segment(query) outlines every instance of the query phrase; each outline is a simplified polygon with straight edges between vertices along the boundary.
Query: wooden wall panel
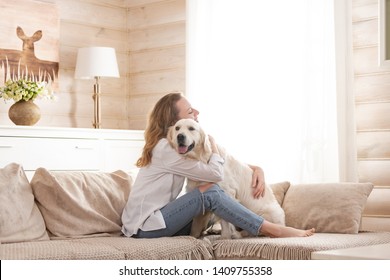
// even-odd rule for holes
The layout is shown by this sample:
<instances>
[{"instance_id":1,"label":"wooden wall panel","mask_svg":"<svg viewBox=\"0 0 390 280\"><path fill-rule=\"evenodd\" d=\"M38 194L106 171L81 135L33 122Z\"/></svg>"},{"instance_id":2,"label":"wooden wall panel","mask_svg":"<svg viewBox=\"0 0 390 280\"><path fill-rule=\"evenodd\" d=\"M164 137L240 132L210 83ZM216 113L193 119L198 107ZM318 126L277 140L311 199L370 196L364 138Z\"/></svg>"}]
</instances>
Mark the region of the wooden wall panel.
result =
<instances>
[{"instance_id":1,"label":"wooden wall panel","mask_svg":"<svg viewBox=\"0 0 390 280\"><path fill-rule=\"evenodd\" d=\"M128 101L129 117L129 127L135 129L144 129L146 125L147 116L151 109L160 97L170 92L177 91L185 92L185 43L186 39L185 32L185 19L186 15L185 6L185 0L168 0L158 1L140 0L138 1L124 1L128 8L128 25L129 33L128 37L129 67L128 78L129 76L129 97Z\"/></svg>"},{"instance_id":2,"label":"wooden wall panel","mask_svg":"<svg viewBox=\"0 0 390 280\"><path fill-rule=\"evenodd\" d=\"M185 60L182 59L185 57L185 47L181 45L177 46L169 47L158 49L153 49L148 51L138 52L132 52L130 55L130 63L131 69L130 73L145 72L149 72L159 70L180 68L184 69L185 65Z\"/></svg>"},{"instance_id":3,"label":"wooden wall panel","mask_svg":"<svg viewBox=\"0 0 390 280\"><path fill-rule=\"evenodd\" d=\"M367 202L364 210L363 215L367 217L370 216L386 216L390 219L390 188L388 187L384 187L382 188L378 188L374 189L367 200Z\"/></svg>"},{"instance_id":4,"label":"wooden wall panel","mask_svg":"<svg viewBox=\"0 0 390 280\"><path fill-rule=\"evenodd\" d=\"M362 220L361 230L390 230L388 219L390 215L390 95L390 70L379 66L379 55L378 0L352 0L353 7L352 12L353 47L354 81L353 88L356 107L355 112L356 122L357 166L359 182L372 182L375 186L367 201Z\"/></svg>"},{"instance_id":5,"label":"wooden wall panel","mask_svg":"<svg viewBox=\"0 0 390 280\"><path fill-rule=\"evenodd\" d=\"M147 117L150 111L153 106L163 94L159 93L157 94L147 94L140 96L138 96L130 97L129 102L129 109L132 113L130 117L129 118L129 125L132 127L141 127L145 128L147 120Z\"/></svg>"},{"instance_id":6,"label":"wooden wall panel","mask_svg":"<svg viewBox=\"0 0 390 280\"><path fill-rule=\"evenodd\" d=\"M64 21L73 21L77 23L83 22L88 25L98 26L102 28L119 29L124 29L126 20L126 13L123 6L118 6L115 2L94 0L93 1L83 0L58 0L54 1L58 6L61 13L61 19ZM77 32L77 28L75 31Z\"/></svg>"},{"instance_id":7,"label":"wooden wall panel","mask_svg":"<svg viewBox=\"0 0 390 280\"><path fill-rule=\"evenodd\" d=\"M355 22L362 21L372 19L377 19L378 15L378 0L372 0L358 1L354 0L352 9L353 9L352 19L354 23Z\"/></svg>"},{"instance_id":8,"label":"wooden wall panel","mask_svg":"<svg viewBox=\"0 0 390 280\"><path fill-rule=\"evenodd\" d=\"M181 68L161 71L148 72L140 74L130 75L129 86L132 98L138 95L161 94L159 93L164 92L175 91L173 92L182 91L185 87L185 71Z\"/></svg>"},{"instance_id":9,"label":"wooden wall panel","mask_svg":"<svg viewBox=\"0 0 390 280\"><path fill-rule=\"evenodd\" d=\"M365 75L375 73L383 73L387 72L387 70L379 67L379 52L378 54L379 49L378 46L368 46L366 47L359 47L354 49L354 70L356 75ZM360 59L360 58L364 58L365 59Z\"/></svg>"},{"instance_id":10,"label":"wooden wall panel","mask_svg":"<svg viewBox=\"0 0 390 280\"><path fill-rule=\"evenodd\" d=\"M375 159L390 160L390 130L387 131L374 131L364 132L358 133L357 138L357 154L358 158L362 160L369 159Z\"/></svg>"},{"instance_id":11,"label":"wooden wall panel","mask_svg":"<svg viewBox=\"0 0 390 280\"><path fill-rule=\"evenodd\" d=\"M143 28L148 28L152 26L167 24L174 22L178 22L185 21L186 16L185 1L181 0L166 0L153 3L147 3L144 5L133 8L128 8L128 28L131 30Z\"/></svg>"},{"instance_id":12,"label":"wooden wall panel","mask_svg":"<svg viewBox=\"0 0 390 280\"><path fill-rule=\"evenodd\" d=\"M377 30L378 20L376 19L366 21L356 22L354 26L353 43L355 47L370 46L376 46L378 43L378 28ZM375 30L374 32L371 30Z\"/></svg>"},{"instance_id":13,"label":"wooden wall panel","mask_svg":"<svg viewBox=\"0 0 390 280\"><path fill-rule=\"evenodd\" d=\"M390 224L389 220L390 216L390 187L377 187L372 190L370 195L367 200L362 216L362 222L361 220L360 230L365 231L390 231Z\"/></svg>"},{"instance_id":14,"label":"wooden wall panel","mask_svg":"<svg viewBox=\"0 0 390 280\"><path fill-rule=\"evenodd\" d=\"M142 6L148 4L159 2L161 2L161 0L124 0L124 5L127 7L133 7Z\"/></svg>"},{"instance_id":15,"label":"wooden wall panel","mask_svg":"<svg viewBox=\"0 0 390 280\"><path fill-rule=\"evenodd\" d=\"M62 127L71 127L90 128L94 125L91 116L78 116L76 117L68 115L63 116L59 115L51 116L53 115L49 115L45 118L40 120L38 125L48 127L53 126L52 123L59 120L63 124ZM125 127L128 125L128 121L125 119L120 119L107 117L102 120L102 126L110 128L113 127Z\"/></svg>"},{"instance_id":16,"label":"wooden wall panel","mask_svg":"<svg viewBox=\"0 0 390 280\"><path fill-rule=\"evenodd\" d=\"M92 116L93 112L92 94L90 95L82 94L84 95L71 94L64 96L60 99L48 102L43 100L40 100L36 102L39 106L41 110L47 114L52 115L59 114L66 115L70 113L73 115L88 117ZM111 112L115 112L115 117L125 119L127 115L127 111L125 107L121 106L123 100L122 96L118 95L110 95L106 94L101 96L101 102L106 104L102 108L102 115L107 117L114 114ZM62 108L61 112L57 112L58 109L56 107L60 105Z\"/></svg>"},{"instance_id":17,"label":"wooden wall panel","mask_svg":"<svg viewBox=\"0 0 390 280\"><path fill-rule=\"evenodd\" d=\"M387 73L372 75L367 75L355 76L354 81L354 87L355 99L356 103L379 102L390 102L390 72L385 72Z\"/></svg>"},{"instance_id":18,"label":"wooden wall panel","mask_svg":"<svg viewBox=\"0 0 390 280\"><path fill-rule=\"evenodd\" d=\"M357 104L355 113L356 115L357 129L358 131L375 130L390 129L390 103L386 102L381 103L367 103Z\"/></svg>"},{"instance_id":19,"label":"wooden wall panel","mask_svg":"<svg viewBox=\"0 0 390 280\"><path fill-rule=\"evenodd\" d=\"M123 40L127 35L126 29L113 29L90 25L81 25L72 21L63 21L61 25L61 38L64 46L71 47L75 47L100 46L115 47L117 54L121 53L125 54L127 50L126 48L126 44Z\"/></svg>"},{"instance_id":20,"label":"wooden wall panel","mask_svg":"<svg viewBox=\"0 0 390 280\"><path fill-rule=\"evenodd\" d=\"M361 222L360 227L360 231L390 231L390 229L389 216L377 217L363 216Z\"/></svg>"},{"instance_id":21,"label":"wooden wall panel","mask_svg":"<svg viewBox=\"0 0 390 280\"><path fill-rule=\"evenodd\" d=\"M119 70L121 78L102 78L100 81L101 86L102 128L128 128L127 123L127 118L128 112L126 102L128 97L127 90L127 79L126 75L128 68L128 59L125 39L127 34L126 23L126 11L123 5L123 1L108 1L87 0L83 1L59 1L58 5L63 13L61 35L62 41L61 66L64 70L65 78L70 84L65 84L60 87L67 87L68 90L63 98L63 102L72 108L72 113L83 119L91 119L93 115L93 102L92 97L94 80L81 80L73 78L78 48L89 46L101 46L114 47L116 50ZM91 121L77 122L84 125L86 122L91 128ZM77 102L77 106L73 105ZM79 109L83 107L87 109Z\"/></svg>"},{"instance_id":22,"label":"wooden wall panel","mask_svg":"<svg viewBox=\"0 0 390 280\"><path fill-rule=\"evenodd\" d=\"M129 51L131 52L140 50L145 49L152 49L156 48L167 47L175 45L181 45L185 44L185 21L179 22L174 22L170 24L159 25L145 29L135 29L134 31L130 30L129 35Z\"/></svg>"},{"instance_id":23,"label":"wooden wall panel","mask_svg":"<svg viewBox=\"0 0 390 280\"><path fill-rule=\"evenodd\" d=\"M374 4L377 3L378 0L353 0L352 3L353 7L365 6L370 4Z\"/></svg>"},{"instance_id":24,"label":"wooden wall panel","mask_svg":"<svg viewBox=\"0 0 390 280\"><path fill-rule=\"evenodd\" d=\"M390 178L390 160L359 160L358 166L358 170L359 181L364 182L370 182L377 186L389 186Z\"/></svg>"}]
</instances>

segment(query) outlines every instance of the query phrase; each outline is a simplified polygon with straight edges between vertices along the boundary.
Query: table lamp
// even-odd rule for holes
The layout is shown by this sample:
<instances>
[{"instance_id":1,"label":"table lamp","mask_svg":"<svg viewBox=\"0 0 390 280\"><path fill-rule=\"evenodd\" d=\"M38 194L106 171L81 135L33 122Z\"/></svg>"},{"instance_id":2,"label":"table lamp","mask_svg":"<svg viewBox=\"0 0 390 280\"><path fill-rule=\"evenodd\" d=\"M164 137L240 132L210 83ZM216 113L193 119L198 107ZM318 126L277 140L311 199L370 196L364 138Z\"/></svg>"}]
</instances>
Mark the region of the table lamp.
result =
<instances>
[{"instance_id":1,"label":"table lamp","mask_svg":"<svg viewBox=\"0 0 390 280\"><path fill-rule=\"evenodd\" d=\"M76 67L75 74L75 78L84 79L95 79L93 99L94 101L94 119L93 124L94 128L101 128L101 120L100 97L100 88L99 81L101 77L119 77L119 73L116 56L115 49L108 47L85 47L78 50Z\"/></svg>"}]
</instances>

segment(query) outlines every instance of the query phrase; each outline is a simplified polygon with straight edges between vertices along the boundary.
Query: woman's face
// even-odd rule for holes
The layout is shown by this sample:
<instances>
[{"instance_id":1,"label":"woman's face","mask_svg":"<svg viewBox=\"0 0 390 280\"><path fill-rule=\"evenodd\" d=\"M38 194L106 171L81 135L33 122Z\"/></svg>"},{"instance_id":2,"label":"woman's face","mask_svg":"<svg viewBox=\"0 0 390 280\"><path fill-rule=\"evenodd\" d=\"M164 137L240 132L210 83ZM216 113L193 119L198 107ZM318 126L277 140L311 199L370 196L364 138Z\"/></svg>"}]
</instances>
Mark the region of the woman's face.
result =
<instances>
[{"instance_id":1,"label":"woman's face","mask_svg":"<svg viewBox=\"0 0 390 280\"><path fill-rule=\"evenodd\" d=\"M177 101L176 106L179 112L178 115L178 119L192 119L196 121L198 121L198 117L199 111L191 107L191 105L185 97L183 97Z\"/></svg>"}]
</instances>

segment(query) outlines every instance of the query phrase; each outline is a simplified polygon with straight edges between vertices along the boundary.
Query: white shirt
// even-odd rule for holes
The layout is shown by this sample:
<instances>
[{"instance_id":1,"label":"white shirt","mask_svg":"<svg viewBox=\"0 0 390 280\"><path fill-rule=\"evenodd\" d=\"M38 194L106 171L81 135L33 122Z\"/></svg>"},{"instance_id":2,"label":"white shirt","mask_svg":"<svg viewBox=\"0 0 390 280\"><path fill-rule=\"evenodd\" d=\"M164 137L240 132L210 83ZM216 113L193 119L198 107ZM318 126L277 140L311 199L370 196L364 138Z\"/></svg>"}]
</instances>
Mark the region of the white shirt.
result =
<instances>
[{"instance_id":1,"label":"white shirt","mask_svg":"<svg viewBox=\"0 0 390 280\"><path fill-rule=\"evenodd\" d=\"M186 158L178 154L170 145L167 139L163 138L157 144L153 150L153 155L151 163L147 166L140 169L135 182L132 188L126 205L122 214L122 232L129 237L137 233L139 229L146 231L161 229L166 227L160 209L172 201L176 199L182 190L185 178L198 181L213 182L217 182L223 180L223 164L224 160L217 154L213 154L208 164L203 163L199 161Z\"/></svg>"}]
</instances>

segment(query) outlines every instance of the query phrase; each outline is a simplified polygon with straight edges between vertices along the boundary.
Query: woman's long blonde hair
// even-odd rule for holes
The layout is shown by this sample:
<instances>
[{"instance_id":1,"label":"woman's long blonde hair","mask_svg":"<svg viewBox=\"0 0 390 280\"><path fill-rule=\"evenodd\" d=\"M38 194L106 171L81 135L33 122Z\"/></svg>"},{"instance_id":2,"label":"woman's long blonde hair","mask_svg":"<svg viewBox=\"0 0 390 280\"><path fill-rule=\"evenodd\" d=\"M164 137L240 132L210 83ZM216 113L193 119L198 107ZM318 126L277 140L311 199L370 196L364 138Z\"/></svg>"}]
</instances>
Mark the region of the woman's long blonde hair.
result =
<instances>
[{"instance_id":1,"label":"woman's long blonde hair","mask_svg":"<svg viewBox=\"0 0 390 280\"><path fill-rule=\"evenodd\" d=\"M178 110L175 104L184 96L180 93L169 93L161 98L156 104L149 116L146 129L144 135L145 139L145 143L142 154L136 163L137 167L142 167L146 166L151 163L152 155L152 151L160 139L167 137L168 128L176 123L178 119Z\"/></svg>"}]
</instances>

